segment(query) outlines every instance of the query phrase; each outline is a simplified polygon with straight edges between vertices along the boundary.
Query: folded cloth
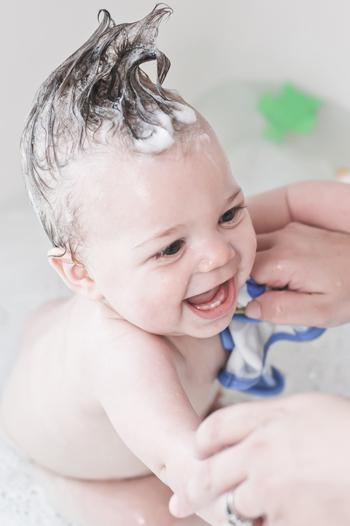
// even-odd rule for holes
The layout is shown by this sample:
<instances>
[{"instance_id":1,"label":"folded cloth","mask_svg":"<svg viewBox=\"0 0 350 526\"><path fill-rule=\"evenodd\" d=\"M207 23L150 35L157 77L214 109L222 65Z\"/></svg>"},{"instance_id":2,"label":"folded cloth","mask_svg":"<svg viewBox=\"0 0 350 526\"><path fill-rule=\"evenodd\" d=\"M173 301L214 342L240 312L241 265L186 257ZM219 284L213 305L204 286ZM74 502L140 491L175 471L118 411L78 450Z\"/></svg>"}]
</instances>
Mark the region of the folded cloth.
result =
<instances>
[{"instance_id":1,"label":"folded cloth","mask_svg":"<svg viewBox=\"0 0 350 526\"><path fill-rule=\"evenodd\" d=\"M267 359L268 352L272 345L279 341L290 341L301 342L313 340L322 335L325 330L317 327L301 327L274 324L249 318L243 313L248 302L264 293L268 288L264 285L257 284L254 280L249 279L239 293L236 312L228 327L220 333L221 342L224 349L228 354L228 358L224 368L218 373L218 380L226 388L243 391L260 396L269 396L278 394L283 390L285 381L281 372L268 364Z\"/></svg>"}]
</instances>

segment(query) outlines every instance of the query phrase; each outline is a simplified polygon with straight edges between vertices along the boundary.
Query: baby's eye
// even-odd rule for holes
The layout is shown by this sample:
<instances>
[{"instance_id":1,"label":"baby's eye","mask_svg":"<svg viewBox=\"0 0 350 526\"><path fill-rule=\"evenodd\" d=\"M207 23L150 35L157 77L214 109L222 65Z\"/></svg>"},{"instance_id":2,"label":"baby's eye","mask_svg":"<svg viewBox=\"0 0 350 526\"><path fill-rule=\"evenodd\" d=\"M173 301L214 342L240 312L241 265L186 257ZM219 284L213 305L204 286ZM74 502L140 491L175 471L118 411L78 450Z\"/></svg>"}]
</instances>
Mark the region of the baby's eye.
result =
<instances>
[{"instance_id":1,"label":"baby's eye","mask_svg":"<svg viewBox=\"0 0 350 526\"><path fill-rule=\"evenodd\" d=\"M179 239L170 244L170 245L156 254L156 259L160 258L161 257L172 256L176 254L180 251L183 246L185 241L183 239Z\"/></svg>"},{"instance_id":2,"label":"baby's eye","mask_svg":"<svg viewBox=\"0 0 350 526\"><path fill-rule=\"evenodd\" d=\"M221 216L219 220L219 224L226 223L231 223L235 221L239 217L241 210L245 208L245 206L235 206L237 207L233 207L228 210Z\"/></svg>"}]
</instances>

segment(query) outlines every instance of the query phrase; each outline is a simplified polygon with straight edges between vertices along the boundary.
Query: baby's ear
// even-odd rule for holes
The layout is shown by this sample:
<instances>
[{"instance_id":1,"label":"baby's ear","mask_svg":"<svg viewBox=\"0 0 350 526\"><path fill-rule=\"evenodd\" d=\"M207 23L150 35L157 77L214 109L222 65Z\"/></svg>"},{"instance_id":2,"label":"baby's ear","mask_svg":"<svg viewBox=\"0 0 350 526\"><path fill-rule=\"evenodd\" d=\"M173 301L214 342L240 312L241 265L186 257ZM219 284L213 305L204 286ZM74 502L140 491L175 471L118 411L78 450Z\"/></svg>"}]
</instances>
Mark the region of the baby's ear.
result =
<instances>
[{"instance_id":1,"label":"baby's ear","mask_svg":"<svg viewBox=\"0 0 350 526\"><path fill-rule=\"evenodd\" d=\"M63 249L57 248L53 248L48 251L48 260L50 264L55 270L70 290L71 290L75 293L82 295L92 300L99 300L103 298L102 294L98 292L95 281L90 277L87 270L83 264L73 261L70 252L63 253Z\"/></svg>"}]
</instances>

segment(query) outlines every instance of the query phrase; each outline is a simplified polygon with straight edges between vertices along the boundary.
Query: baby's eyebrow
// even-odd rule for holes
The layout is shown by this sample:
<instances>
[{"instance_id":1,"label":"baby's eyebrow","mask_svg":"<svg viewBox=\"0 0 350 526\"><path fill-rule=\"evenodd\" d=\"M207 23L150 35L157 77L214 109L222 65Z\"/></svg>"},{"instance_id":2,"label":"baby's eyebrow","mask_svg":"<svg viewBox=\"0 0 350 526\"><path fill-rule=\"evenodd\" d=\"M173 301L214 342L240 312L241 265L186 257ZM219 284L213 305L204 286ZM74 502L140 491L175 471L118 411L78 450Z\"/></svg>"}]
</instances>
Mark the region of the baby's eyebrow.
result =
<instances>
[{"instance_id":1,"label":"baby's eyebrow","mask_svg":"<svg viewBox=\"0 0 350 526\"><path fill-rule=\"evenodd\" d=\"M226 201L226 205L227 204L234 200L238 195L242 193L242 189L238 187L228 198Z\"/></svg>"},{"instance_id":2,"label":"baby's eyebrow","mask_svg":"<svg viewBox=\"0 0 350 526\"><path fill-rule=\"evenodd\" d=\"M181 228L182 228L186 225L183 224L178 224L176 225L171 227L158 233L157 233L148 239L135 246L134 248L137 248L153 240L164 237L170 235L174 233Z\"/></svg>"}]
</instances>

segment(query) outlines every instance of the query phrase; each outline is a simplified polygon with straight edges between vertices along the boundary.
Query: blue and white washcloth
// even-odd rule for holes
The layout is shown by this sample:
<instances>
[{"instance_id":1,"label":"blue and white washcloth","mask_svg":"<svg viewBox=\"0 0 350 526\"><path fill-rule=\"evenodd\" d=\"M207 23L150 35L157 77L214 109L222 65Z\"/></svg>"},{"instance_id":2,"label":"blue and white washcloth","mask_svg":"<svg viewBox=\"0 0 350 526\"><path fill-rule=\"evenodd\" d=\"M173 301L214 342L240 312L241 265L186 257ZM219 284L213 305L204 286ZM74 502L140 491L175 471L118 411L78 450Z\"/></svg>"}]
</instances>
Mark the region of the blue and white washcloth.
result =
<instances>
[{"instance_id":1,"label":"blue and white washcloth","mask_svg":"<svg viewBox=\"0 0 350 526\"><path fill-rule=\"evenodd\" d=\"M267 354L272 345L279 341L292 341L301 342L313 340L322 335L325 330L317 327L299 327L274 324L249 318L244 314L236 313L229 326L220 333L221 342L224 349L229 355L225 367L218 373L218 380L226 388L237 390L260 396L269 396L279 394L284 388L284 378L281 372L267 363ZM238 307L243 308L253 299L264 293L268 287L256 283L250 278L241 290L238 297Z\"/></svg>"}]
</instances>

